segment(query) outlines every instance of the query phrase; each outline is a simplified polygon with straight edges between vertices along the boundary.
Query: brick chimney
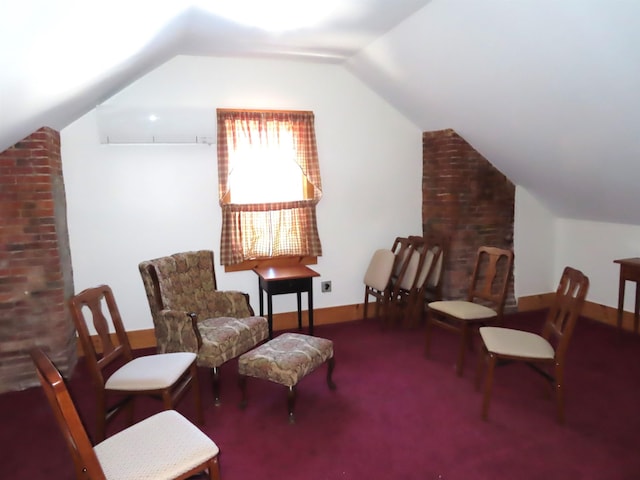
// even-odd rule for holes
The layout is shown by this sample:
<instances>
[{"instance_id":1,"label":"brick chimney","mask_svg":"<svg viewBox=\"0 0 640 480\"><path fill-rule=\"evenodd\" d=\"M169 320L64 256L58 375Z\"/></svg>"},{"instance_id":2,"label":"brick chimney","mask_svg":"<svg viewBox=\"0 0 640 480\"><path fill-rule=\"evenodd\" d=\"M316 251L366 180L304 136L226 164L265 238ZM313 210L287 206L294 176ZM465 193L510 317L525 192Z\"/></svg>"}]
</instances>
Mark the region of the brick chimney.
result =
<instances>
[{"instance_id":1,"label":"brick chimney","mask_svg":"<svg viewBox=\"0 0 640 480\"><path fill-rule=\"evenodd\" d=\"M0 283L0 392L20 390L39 384L28 351L34 345L42 347L66 376L71 374L77 361L75 330L65 301L74 292L66 214L66 201L62 170L59 133L49 128L42 128L10 148L0 153Z\"/></svg>"},{"instance_id":2,"label":"brick chimney","mask_svg":"<svg viewBox=\"0 0 640 480\"><path fill-rule=\"evenodd\" d=\"M513 233L515 186L485 158L452 129L423 133L423 203L422 210L423 232L436 231L449 234L451 238L443 280L443 298L448 299L464 298L473 269L478 246L485 245L513 248ZM505 308L508 312L515 307L512 277L510 291Z\"/></svg>"}]
</instances>

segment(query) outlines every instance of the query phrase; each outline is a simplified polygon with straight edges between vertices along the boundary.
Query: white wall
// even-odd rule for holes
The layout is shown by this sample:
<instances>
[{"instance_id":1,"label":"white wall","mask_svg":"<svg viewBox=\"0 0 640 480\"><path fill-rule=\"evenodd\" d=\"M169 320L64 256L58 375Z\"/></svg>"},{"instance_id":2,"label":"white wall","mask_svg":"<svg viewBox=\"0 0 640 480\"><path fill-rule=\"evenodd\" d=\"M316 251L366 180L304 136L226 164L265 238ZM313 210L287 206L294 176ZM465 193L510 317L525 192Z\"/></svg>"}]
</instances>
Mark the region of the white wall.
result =
<instances>
[{"instance_id":1,"label":"white wall","mask_svg":"<svg viewBox=\"0 0 640 480\"><path fill-rule=\"evenodd\" d=\"M590 289L587 297L589 301L617 308L619 277L619 265L612 262L617 259L640 256L640 226L586 221L567 219L559 219L558 224L558 232L556 246L557 258L563 259L564 263L581 269L590 279ZM634 311L633 303L635 292L635 287L633 283L627 282L627 292L625 296L625 310ZM559 273L564 265L557 261L556 269Z\"/></svg>"},{"instance_id":2,"label":"white wall","mask_svg":"<svg viewBox=\"0 0 640 480\"><path fill-rule=\"evenodd\" d=\"M396 235L421 234L422 132L341 66L267 60L193 57L176 57L114 96L107 104L119 106L210 107L212 117L218 107L314 110L324 196L318 205L318 219L324 254L314 268L322 275L314 280L314 304L316 308L362 303L363 294L362 278L374 249L391 246ZM137 266L140 261L181 251L200 249L219 251L220 225L217 185L216 147L203 145L99 145L94 110L61 131L63 165L68 208L69 233L76 291L105 282L113 287L127 330L152 329L152 321ZM251 272L228 273L217 263L218 288L248 291L254 310L258 310L257 277ZM274 312L295 311L295 295L274 296ZM319 282L331 279L333 292L320 294Z\"/></svg>"},{"instance_id":3,"label":"white wall","mask_svg":"<svg viewBox=\"0 0 640 480\"><path fill-rule=\"evenodd\" d=\"M524 188L517 186L516 195L514 235L515 265L515 288L517 297L554 291L565 265L581 269L590 279L590 287L587 300L595 303L617 308L619 277L619 265L612 262L617 259L640 256L640 226L556 218ZM627 282L627 292L625 298L625 310L633 311L634 284Z\"/></svg>"},{"instance_id":4,"label":"white wall","mask_svg":"<svg viewBox=\"0 0 640 480\"><path fill-rule=\"evenodd\" d=\"M342 67L279 61L177 57L108 100L108 104L120 106L181 106L210 107L213 116L217 107L299 109L314 110L324 194L318 206L318 218L324 253L315 267L322 276L314 280L316 308L362 303L362 277L374 249L390 246L395 236L421 232L421 186L422 166L421 131ZM114 289L127 329L134 330L153 327L137 267L138 261L185 250L205 248L219 252L220 216L217 195L216 145L150 145L108 146L99 144L94 110L62 130L62 155L68 206L68 219L76 290L107 282ZM640 226L563 219L553 216L525 187L516 187L514 236L516 297L553 291L565 264L580 268L592 279L588 300L613 307L617 306L618 266L612 260L640 255ZM217 278L221 289L238 289L250 293L254 309L258 309L257 280L252 272L227 273L217 264ZM274 312L295 311L295 295L275 296ZM320 294L319 281L332 280L333 292ZM630 287L624 308L633 310L633 291Z\"/></svg>"},{"instance_id":5,"label":"white wall","mask_svg":"<svg viewBox=\"0 0 640 480\"><path fill-rule=\"evenodd\" d=\"M554 266L555 254L555 217L543 206L523 187L517 186L516 190L514 210L514 252L515 256L514 269L514 286L516 298L554 291L558 280L555 276Z\"/></svg>"}]
</instances>

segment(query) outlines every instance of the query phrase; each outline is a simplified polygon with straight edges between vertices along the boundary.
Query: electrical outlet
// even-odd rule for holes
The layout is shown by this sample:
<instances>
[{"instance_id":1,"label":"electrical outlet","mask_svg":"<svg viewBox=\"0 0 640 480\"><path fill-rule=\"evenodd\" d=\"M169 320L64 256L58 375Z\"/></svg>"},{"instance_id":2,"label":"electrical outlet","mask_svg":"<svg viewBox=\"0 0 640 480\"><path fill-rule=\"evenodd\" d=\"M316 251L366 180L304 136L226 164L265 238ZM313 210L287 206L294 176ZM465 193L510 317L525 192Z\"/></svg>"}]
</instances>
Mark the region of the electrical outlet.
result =
<instances>
[{"instance_id":1,"label":"electrical outlet","mask_svg":"<svg viewBox=\"0 0 640 480\"><path fill-rule=\"evenodd\" d=\"M325 282L321 282L321 291L324 293L331 292L332 288L331 281L323 281Z\"/></svg>"}]
</instances>

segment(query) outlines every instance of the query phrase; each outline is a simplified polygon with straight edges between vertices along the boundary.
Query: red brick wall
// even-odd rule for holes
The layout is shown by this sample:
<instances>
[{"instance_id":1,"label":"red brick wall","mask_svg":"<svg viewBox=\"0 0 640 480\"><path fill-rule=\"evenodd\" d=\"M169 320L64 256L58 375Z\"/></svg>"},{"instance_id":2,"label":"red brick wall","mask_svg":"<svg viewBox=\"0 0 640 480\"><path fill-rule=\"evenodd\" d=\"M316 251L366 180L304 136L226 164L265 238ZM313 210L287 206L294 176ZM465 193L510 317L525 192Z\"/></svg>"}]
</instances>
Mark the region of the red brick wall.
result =
<instances>
[{"instance_id":1,"label":"red brick wall","mask_svg":"<svg viewBox=\"0 0 640 480\"><path fill-rule=\"evenodd\" d=\"M39 384L27 350L35 345L42 347L65 374L69 374L77 362L75 332L65 301L72 294L73 284L66 216L66 203L61 162L59 133L49 128L44 127L0 154L0 288L0 392L23 389Z\"/></svg>"},{"instance_id":2,"label":"red brick wall","mask_svg":"<svg viewBox=\"0 0 640 480\"><path fill-rule=\"evenodd\" d=\"M477 248L483 244L509 248L513 248L513 226L515 187L505 176L452 129L423 133L423 199L422 216L424 233L433 230L449 234L451 238L443 282L443 298L448 299L464 297L474 265ZM515 304L512 285L506 308L511 309Z\"/></svg>"}]
</instances>

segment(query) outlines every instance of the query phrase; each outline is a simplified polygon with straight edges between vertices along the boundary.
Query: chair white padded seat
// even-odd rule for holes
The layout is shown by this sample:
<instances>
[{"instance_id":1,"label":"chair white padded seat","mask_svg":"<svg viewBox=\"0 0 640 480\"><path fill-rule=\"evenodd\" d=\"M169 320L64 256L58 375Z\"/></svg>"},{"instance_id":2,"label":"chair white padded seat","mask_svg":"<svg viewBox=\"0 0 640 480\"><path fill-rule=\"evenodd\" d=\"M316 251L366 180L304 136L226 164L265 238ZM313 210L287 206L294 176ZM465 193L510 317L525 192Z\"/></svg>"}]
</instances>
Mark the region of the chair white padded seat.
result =
<instances>
[{"instance_id":1,"label":"chair white padded seat","mask_svg":"<svg viewBox=\"0 0 640 480\"><path fill-rule=\"evenodd\" d=\"M167 410L150 417L108 438L93 448L107 479L130 480L153 480L174 479L218 454L220 449L209 437L175 410Z\"/></svg>"},{"instance_id":2,"label":"chair white padded seat","mask_svg":"<svg viewBox=\"0 0 640 480\"><path fill-rule=\"evenodd\" d=\"M554 349L548 341L539 335L534 333L506 328L500 327L481 327L479 330L483 341L488 351L494 353L505 356L510 356L525 357L535 359L553 359L555 355Z\"/></svg>"},{"instance_id":3,"label":"chair white padded seat","mask_svg":"<svg viewBox=\"0 0 640 480\"><path fill-rule=\"evenodd\" d=\"M471 319L475 320L482 319L488 319L497 316L497 312L489 307L472 302L460 300L450 300L446 301L429 302L428 307L432 309L463 320Z\"/></svg>"},{"instance_id":4,"label":"chair white padded seat","mask_svg":"<svg viewBox=\"0 0 640 480\"><path fill-rule=\"evenodd\" d=\"M105 389L112 390L130 390L128 391L159 389L165 388L175 383L182 374L186 371L196 358L196 354L191 352L177 352L171 353L149 355L136 358L121 367L111 375L105 384Z\"/></svg>"}]
</instances>

